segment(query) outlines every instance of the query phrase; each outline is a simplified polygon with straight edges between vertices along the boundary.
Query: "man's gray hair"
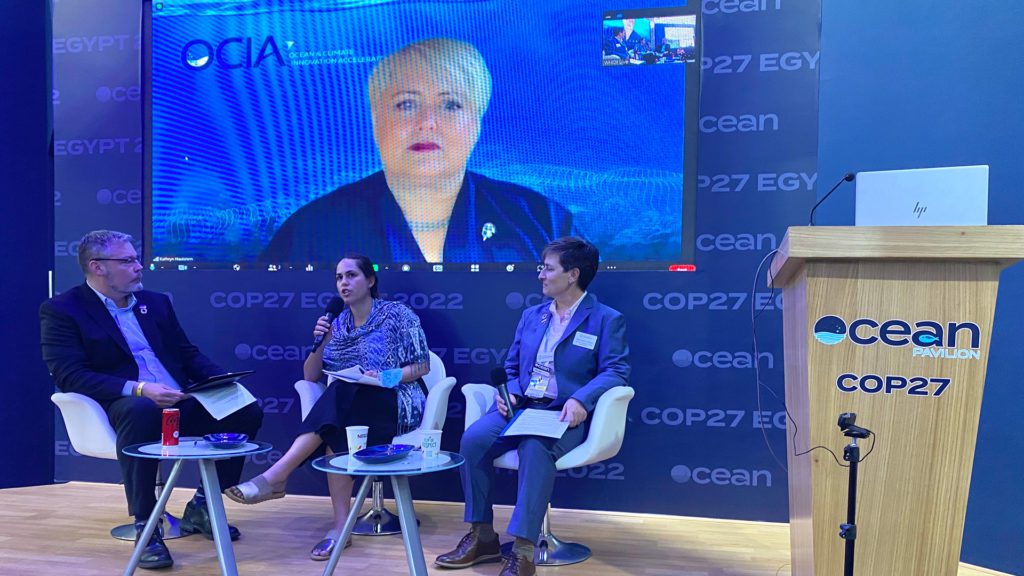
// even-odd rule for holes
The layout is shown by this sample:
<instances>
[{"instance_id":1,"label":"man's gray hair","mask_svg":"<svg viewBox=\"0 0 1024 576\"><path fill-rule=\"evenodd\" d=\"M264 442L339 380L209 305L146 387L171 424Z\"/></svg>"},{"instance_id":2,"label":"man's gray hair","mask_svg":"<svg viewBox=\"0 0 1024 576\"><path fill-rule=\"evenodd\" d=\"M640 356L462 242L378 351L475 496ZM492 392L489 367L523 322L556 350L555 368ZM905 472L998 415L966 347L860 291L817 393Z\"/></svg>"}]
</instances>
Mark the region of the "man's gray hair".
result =
<instances>
[{"instance_id":1,"label":"man's gray hair","mask_svg":"<svg viewBox=\"0 0 1024 576\"><path fill-rule=\"evenodd\" d=\"M90 260L105 256L112 245L116 243L126 242L135 246L136 242L132 236L123 232L107 230L96 230L86 233L82 238L78 247L78 261L80 266L84 273L88 274L89 270L88 268Z\"/></svg>"},{"instance_id":2,"label":"man's gray hair","mask_svg":"<svg viewBox=\"0 0 1024 576\"><path fill-rule=\"evenodd\" d=\"M440 69L450 74L465 85L465 92L478 118L482 117L488 106L491 95L492 83L491 75L480 51L470 43L446 37L435 37L408 44L377 62L368 81L368 94L371 105L371 113L376 114L377 106L392 83L394 74L411 59L416 69L428 72L434 72Z\"/></svg>"}]
</instances>

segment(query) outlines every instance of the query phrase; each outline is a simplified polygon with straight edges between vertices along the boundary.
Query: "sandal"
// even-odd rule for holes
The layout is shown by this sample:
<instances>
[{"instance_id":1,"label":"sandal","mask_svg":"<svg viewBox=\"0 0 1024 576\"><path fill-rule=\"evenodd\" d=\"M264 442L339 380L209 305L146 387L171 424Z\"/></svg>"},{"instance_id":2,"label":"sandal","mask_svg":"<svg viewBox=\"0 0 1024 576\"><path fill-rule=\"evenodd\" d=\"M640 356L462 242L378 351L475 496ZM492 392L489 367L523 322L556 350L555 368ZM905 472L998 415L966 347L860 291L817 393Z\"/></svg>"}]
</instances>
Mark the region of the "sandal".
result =
<instances>
[{"instance_id":1,"label":"sandal","mask_svg":"<svg viewBox=\"0 0 1024 576\"><path fill-rule=\"evenodd\" d=\"M325 561L329 559L340 536L340 531L332 530L327 533L326 537L317 543L310 551L310 558L315 561ZM352 540L350 536L344 547L345 550L352 545Z\"/></svg>"},{"instance_id":2,"label":"sandal","mask_svg":"<svg viewBox=\"0 0 1024 576\"><path fill-rule=\"evenodd\" d=\"M270 500L284 497L286 493L284 488L277 490L274 489L263 475L258 475L249 481L232 487L227 489L224 493L229 499L242 504L254 504Z\"/></svg>"}]
</instances>

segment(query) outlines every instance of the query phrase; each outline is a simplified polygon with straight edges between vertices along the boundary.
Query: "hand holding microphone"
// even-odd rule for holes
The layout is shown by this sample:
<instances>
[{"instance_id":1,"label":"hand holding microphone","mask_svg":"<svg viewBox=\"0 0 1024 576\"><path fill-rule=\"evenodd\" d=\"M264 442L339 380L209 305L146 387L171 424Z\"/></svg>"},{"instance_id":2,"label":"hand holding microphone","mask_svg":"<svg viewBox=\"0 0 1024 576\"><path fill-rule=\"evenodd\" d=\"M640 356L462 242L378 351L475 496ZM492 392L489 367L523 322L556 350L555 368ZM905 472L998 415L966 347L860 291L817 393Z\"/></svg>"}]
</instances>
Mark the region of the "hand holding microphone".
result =
<instances>
[{"instance_id":1,"label":"hand holding microphone","mask_svg":"<svg viewBox=\"0 0 1024 576\"><path fill-rule=\"evenodd\" d=\"M515 410L514 408L515 404L514 399L510 396L506 385L508 377L503 367L497 367L491 370L491 377L492 385L497 389L498 393L496 404L499 412L508 419L514 416Z\"/></svg>"},{"instance_id":2,"label":"hand holding microphone","mask_svg":"<svg viewBox=\"0 0 1024 576\"><path fill-rule=\"evenodd\" d=\"M314 340L313 347L310 353L312 354L316 352L322 344L331 329L331 324L344 309L344 302L341 298L336 296L326 305L324 316L319 318L314 329Z\"/></svg>"},{"instance_id":3,"label":"hand holding microphone","mask_svg":"<svg viewBox=\"0 0 1024 576\"><path fill-rule=\"evenodd\" d=\"M313 331L314 342L323 340L327 338L331 331L331 321L326 314L319 317Z\"/></svg>"}]
</instances>

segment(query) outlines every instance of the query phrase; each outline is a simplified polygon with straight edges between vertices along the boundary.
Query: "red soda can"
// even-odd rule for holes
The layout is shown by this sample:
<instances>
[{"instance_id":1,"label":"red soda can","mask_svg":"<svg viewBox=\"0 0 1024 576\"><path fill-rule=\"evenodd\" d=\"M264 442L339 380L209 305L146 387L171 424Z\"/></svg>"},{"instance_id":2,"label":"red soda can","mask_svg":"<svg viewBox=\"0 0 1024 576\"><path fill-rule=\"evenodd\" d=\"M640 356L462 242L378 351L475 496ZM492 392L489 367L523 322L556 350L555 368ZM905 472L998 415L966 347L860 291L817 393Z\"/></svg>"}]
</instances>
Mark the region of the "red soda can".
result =
<instances>
[{"instance_id":1,"label":"red soda can","mask_svg":"<svg viewBox=\"0 0 1024 576\"><path fill-rule=\"evenodd\" d=\"M175 408L164 408L162 415L162 431L161 438L163 446L178 446L179 440L180 410Z\"/></svg>"}]
</instances>

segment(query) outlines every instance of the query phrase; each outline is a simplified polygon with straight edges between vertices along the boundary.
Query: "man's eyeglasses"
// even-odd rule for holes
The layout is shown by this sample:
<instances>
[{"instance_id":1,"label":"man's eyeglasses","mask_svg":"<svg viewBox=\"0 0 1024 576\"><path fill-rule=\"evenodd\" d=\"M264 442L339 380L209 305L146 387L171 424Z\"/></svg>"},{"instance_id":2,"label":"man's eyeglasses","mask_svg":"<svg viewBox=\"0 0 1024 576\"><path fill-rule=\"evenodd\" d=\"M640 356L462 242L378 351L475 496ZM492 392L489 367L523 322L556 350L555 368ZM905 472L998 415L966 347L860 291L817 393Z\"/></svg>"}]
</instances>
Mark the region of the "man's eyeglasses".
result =
<instances>
[{"instance_id":1,"label":"man's eyeglasses","mask_svg":"<svg viewBox=\"0 0 1024 576\"><path fill-rule=\"evenodd\" d=\"M91 261L109 261L116 262L127 265L142 264L139 256L134 257L120 258L92 258Z\"/></svg>"}]
</instances>

